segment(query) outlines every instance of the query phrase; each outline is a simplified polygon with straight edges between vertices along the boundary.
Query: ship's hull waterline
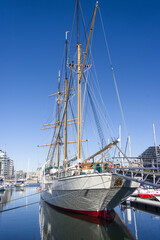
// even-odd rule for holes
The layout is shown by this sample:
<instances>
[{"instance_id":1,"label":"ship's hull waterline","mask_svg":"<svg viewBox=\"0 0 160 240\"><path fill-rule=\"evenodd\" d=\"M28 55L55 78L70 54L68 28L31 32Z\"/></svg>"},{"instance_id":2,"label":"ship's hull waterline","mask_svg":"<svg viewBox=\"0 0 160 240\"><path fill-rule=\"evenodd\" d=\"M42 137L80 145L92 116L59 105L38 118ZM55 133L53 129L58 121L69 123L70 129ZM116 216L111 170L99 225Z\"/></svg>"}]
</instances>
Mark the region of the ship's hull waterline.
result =
<instances>
[{"instance_id":1,"label":"ship's hull waterline","mask_svg":"<svg viewBox=\"0 0 160 240\"><path fill-rule=\"evenodd\" d=\"M93 174L81 175L59 178L55 178L52 180L43 182L41 191L41 195L42 199L51 205L57 208L60 208L64 210L88 215L92 215L98 217L102 217L106 216L106 212L112 209L117 206L120 202L126 198L133 192L134 192L137 187L137 183L126 180L119 177L114 174L110 173L95 173Z\"/></svg>"}]
</instances>

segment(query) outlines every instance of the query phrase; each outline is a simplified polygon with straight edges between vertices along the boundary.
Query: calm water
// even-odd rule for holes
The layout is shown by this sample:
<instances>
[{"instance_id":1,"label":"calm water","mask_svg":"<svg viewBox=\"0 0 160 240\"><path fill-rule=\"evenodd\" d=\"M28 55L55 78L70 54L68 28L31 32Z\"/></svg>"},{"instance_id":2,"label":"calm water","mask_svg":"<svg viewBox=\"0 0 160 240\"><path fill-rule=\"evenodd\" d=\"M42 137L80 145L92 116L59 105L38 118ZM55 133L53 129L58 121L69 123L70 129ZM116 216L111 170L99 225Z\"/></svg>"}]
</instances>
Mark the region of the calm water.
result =
<instances>
[{"instance_id":1,"label":"calm water","mask_svg":"<svg viewBox=\"0 0 160 240\"><path fill-rule=\"evenodd\" d=\"M0 240L20 239L35 240L39 239L66 240L72 240L76 239L81 240L111 239L115 240L128 239L160 239L160 216L132 208L121 207L119 206L113 211L111 213L108 220L98 220L98 219L75 214L73 215L64 214L53 209L42 201L40 203L17 209L0 213ZM9 189L4 192L0 192L0 211L35 202L40 200L39 194L28 197L25 196L38 193L37 187L35 186L24 188L24 192L23 190L16 191L16 189ZM20 199L15 201L13 200L19 198ZM2 202L5 203L2 207Z\"/></svg>"}]
</instances>

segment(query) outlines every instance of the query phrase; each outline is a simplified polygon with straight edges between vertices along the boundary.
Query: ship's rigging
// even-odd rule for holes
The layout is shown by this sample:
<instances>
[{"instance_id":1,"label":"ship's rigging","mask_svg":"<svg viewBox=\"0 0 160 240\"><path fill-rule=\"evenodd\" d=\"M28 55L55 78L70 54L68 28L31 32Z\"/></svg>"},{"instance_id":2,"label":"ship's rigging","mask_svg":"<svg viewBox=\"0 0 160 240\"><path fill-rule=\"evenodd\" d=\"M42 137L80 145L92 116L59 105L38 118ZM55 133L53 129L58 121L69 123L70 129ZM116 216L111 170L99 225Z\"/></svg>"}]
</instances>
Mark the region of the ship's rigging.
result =
<instances>
[{"instance_id":1,"label":"ship's rigging","mask_svg":"<svg viewBox=\"0 0 160 240\"><path fill-rule=\"evenodd\" d=\"M71 60L71 49L70 51L71 39L68 45L67 32L66 31L65 48L65 62L64 66L65 70L65 78L64 85L62 84L62 80L59 73L58 80L58 92L55 94L51 94L50 96L56 95L57 97L56 122L47 124L45 124L43 129L49 129L54 128L53 137L50 144L39 145L42 146L50 146L46 162L48 162L49 166L56 164L59 168L60 164L60 155L64 162L63 165L65 169L67 165L67 162L71 162L73 160L77 159L80 163L83 155L83 160L87 159L84 153L82 142L88 141L85 139L82 140L82 133L84 131L81 126L82 124L82 115L86 116L87 110L84 115L82 111L84 106L85 99L87 99L85 103L90 102L90 107L93 113L93 115L98 132L99 144L99 149L101 150L105 148L106 144L104 133L101 126L102 125L99 119L99 115L103 120L106 118L101 116L101 110L98 105L96 98L93 92L93 85L92 81L94 78L90 73L85 74L85 71L91 68L94 64L90 46L91 36L93 29L95 18L96 13L98 6L98 2L96 4L92 18L92 22L90 28L88 40L86 42L86 47L84 53L82 53L82 46L80 43L79 28L79 8L81 14L82 20L82 24L84 28L84 35L86 40L87 38L87 32L85 26L84 19L81 6L80 1L76 0L77 18L77 54L74 54L74 60ZM68 140L68 129L69 125L74 125L77 136L77 140ZM70 151L67 145L72 143L77 143L77 154L70 154L73 156L69 158L67 155ZM79 88L78 89L77 94L77 118L74 112L73 101L73 97L75 94L75 87ZM111 128L109 124L107 119L105 123L107 125L108 133L112 142L116 142L111 133ZM83 99L81 99L81 92L82 84L85 84ZM123 121L124 117L119 96L119 93L117 94L120 105ZM102 153L102 158L107 156L109 161L110 156L108 152L103 155ZM108 45L107 43L107 48L109 56L110 64L111 60ZM104 29L101 14L100 12L100 15L103 31ZM74 74L78 75L77 76L77 84L75 81ZM88 80L89 74L92 78L90 82ZM68 118L68 111L70 111L70 115L72 118ZM64 150L64 158L62 156L61 150ZM57 162L55 162L55 152L57 155ZM116 92L118 89L114 78L115 85L116 87ZM72 27L71 36L73 31L73 23ZM75 56L77 59L77 63L76 65ZM114 77L113 66L112 68L113 75ZM97 113L97 107L98 109L98 116ZM86 58L88 61L86 64ZM90 121L92 125L92 120L90 120ZM88 60L87 57L87 52L88 54ZM92 130L95 132L95 129ZM105 40L106 42L106 35ZM74 16L75 19L75 13Z\"/></svg>"},{"instance_id":2,"label":"ship's rigging","mask_svg":"<svg viewBox=\"0 0 160 240\"><path fill-rule=\"evenodd\" d=\"M94 64L90 45L95 22L95 17L98 6L98 2L96 3L93 14L90 29L88 34L88 38L85 45L82 44L81 37L79 33L80 28L79 15L80 0L76 0L77 18L77 23L76 54L71 58L71 52L68 48L68 39L66 31L65 45L64 78L59 73L58 84L58 93L52 95L57 95L57 110L55 113L55 121L44 126L47 129L53 128L53 137L51 143L47 159L42 169L42 199L52 205L65 210L99 217L103 217L106 213L106 209L110 210L119 204L122 198L126 197L136 189L137 185L118 177L111 172L109 164L113 164L110 160L109 152L113 147L118 145L120 139L112 137L106 146L104 138L106 137L107 132L102 130L102 123L105 122L105 115L101 109L101 105L96 95L93 90L94 76L88 71ZM86 149L85 142L89 139L85 137L89 134L90 138L95 129L91 130L93 123L98 127L99 146L94 144L95 138L90 139L93 145L91 145L91 153L84 154ZM74 139L73 129L72 125L75 125L76 135ZM84 126L86 130L81 131ZM123 154L120 148L117 149ZM62 154L62 149L65 152Z\"/></svg>"}]
</instances>

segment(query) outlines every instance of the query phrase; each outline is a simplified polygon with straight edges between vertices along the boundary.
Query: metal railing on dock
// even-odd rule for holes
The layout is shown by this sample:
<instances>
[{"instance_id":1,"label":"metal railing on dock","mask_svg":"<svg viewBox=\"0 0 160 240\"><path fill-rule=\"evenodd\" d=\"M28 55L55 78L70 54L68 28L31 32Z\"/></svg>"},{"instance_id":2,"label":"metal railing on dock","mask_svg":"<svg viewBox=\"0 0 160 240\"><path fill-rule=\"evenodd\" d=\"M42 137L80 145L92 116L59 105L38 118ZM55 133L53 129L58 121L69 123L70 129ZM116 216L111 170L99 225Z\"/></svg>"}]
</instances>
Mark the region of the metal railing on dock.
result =
<instances>
[{"instance_id":1,"label":"metal railing on dock","mask_svg":"<svg viewBox=\"0 0 160 240\"><path fill-rule=\"evenodd\" d=\"M156 188L160 188L160 168L159 164L158 167L155 167L155 163L152 161L145 162L145 165L142 159L139 159L137 166L134 165L136 165L134 161L130 162L129 164L125 164L123 160L123 166L116 166L115 164L115 168L111 171L116 174L126 179L138 182L142 184L143 185L148 185Z\"/></svg>"}]
</instances>

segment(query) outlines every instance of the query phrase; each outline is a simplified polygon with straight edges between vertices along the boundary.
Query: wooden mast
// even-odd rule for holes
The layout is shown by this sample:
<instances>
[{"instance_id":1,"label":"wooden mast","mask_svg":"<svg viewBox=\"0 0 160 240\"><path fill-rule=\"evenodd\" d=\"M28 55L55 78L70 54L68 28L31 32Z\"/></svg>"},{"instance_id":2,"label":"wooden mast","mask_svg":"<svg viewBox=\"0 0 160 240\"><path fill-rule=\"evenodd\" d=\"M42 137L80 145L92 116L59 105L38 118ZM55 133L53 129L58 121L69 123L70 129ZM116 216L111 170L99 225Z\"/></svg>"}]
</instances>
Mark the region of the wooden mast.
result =
<instances>
[{"instance_id":1,"label":"wooden mast","mask_svg":"<svg viewBox=\"0 0 160 240\"><path fill-rule=\"evenodd\" d=\"M66 168L67 156L67 109L68 93L68 86L67 71L67 33L69 32L66 32L65 50L65 116L64 131L65 138L64 139L64 169Z\"/></svg>"},{"instance_id":2,"label":"wooden mast","mask_svg":"<svg viewBox=\"0 0 160 240\"><path fill-rule=\"evenodd\" d=\"M77 140L78 144L77 142L77 157L80 162L81 160L81 85L80 78L81 62L81 44L78 43L77 45L78 55L77 59L78 61L78 70L77 68L78 72L78 98L77 109L78 113L77 120L78 118L77 133L78 135Z\"/></svg>"},{"instance_id":3,"label":"wooden mast","mask_svg":"<svg viewBox=\"0 0 160 240\"><path fill-rule=\"evenodd\" d=\"M57 167L59 167L59 151L60 139L59 135L60 137L60 95L61 97L60 88L60 72L59 70L58 85L58 101L57 99L58 106L58 129L57 144Z\"/></svg>"},{"instance_id":4,"label":"wooden mast","mask_svg":"<svg viewBox=\"0 0 160 240\"><path fill-rule=\"evenodd\" d=\"M96 2L96 4L93 17L90 31L88 39L87 45L83 62L83 64L81 67L81 45L79 42L79 16L78 3L79 1L77 0L77 66L78 84L78 92L77 109L77 117L78 121L77 128L77 158L80 163L81 161L81 80L83 73L83 72L85 65L86 58L88 51L90 41L91 37L91 34L93 29L95 17L98 6L98 2Z\"/></svg>"},{"instance_id":5,"label":"wooden mast","mask_svg":"<svg viewBox=\"0 0 160 240\"><path fill-rule=\"evenodd\" d=\"M78 87L77 92L78 90L77 99L77 117L78 121L77 128L77 157L79 162L81 162L81 83L80 79L81 65L81 44L79 42L79 1L77 0L77 73L78 79L77 77L78 83Z\"/></svg>"}]
</instances>

